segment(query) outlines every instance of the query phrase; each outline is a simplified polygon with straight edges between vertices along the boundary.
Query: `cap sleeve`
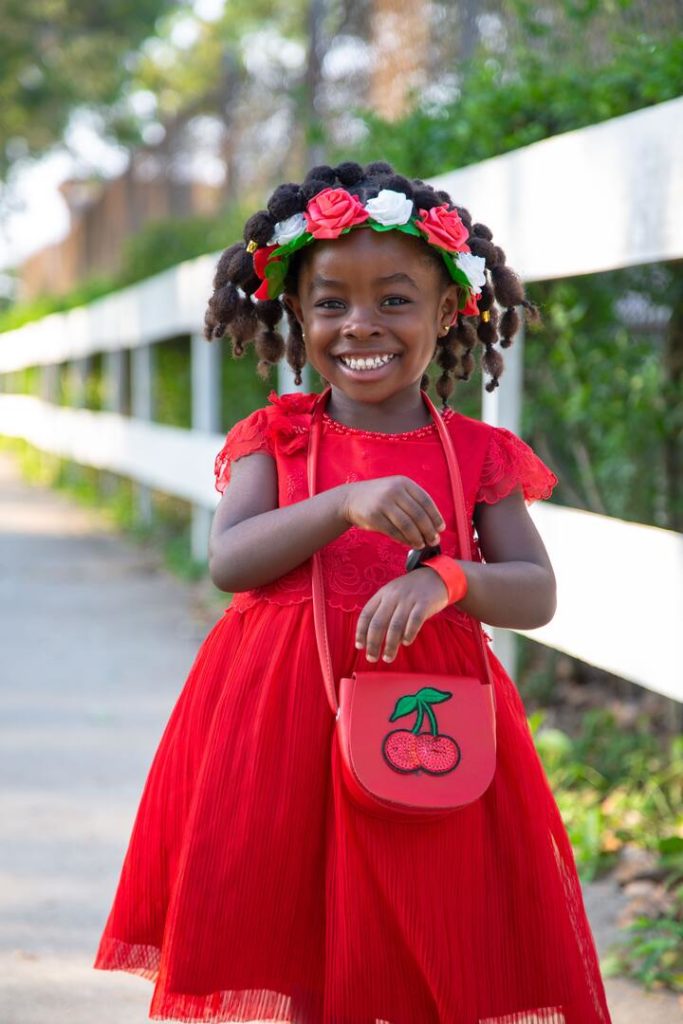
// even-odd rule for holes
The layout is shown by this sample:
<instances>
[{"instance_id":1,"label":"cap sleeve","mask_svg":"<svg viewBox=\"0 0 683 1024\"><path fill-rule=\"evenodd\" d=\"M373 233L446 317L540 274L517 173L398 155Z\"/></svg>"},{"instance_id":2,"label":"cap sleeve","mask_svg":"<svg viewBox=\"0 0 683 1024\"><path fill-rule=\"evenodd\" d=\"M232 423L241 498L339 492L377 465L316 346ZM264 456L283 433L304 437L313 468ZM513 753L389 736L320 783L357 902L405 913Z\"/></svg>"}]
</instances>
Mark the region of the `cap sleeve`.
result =
<instances>
[{"instance_id":1,"label":"cap sleeve","mask_svg":"<svg viewBox=\"0 0 683 1024\"><path fill-rule=\"evenodd\" d=\"M230 481L230 469L232 462L241 457L258 452L263 452L272 456L274 452L272 441L269 435L266 411L260 408L244 419L237 422L228 433L223 447L216 457L214 468L216 490L222 494Z\"/></svg>"},{"instance_id":2,"label":"cap sleeve","mask_svg":"<svg viewBox=\"0 0 683 1024\"><path fill-rule=\"evenodd\" d=\"M491 431L491 435L486 455L483 464L476 502L496 503L521 487L525 501L549 498L559 479L543 462L527 444L506 428L493 427Z\"/></svg>"}]
</instances>

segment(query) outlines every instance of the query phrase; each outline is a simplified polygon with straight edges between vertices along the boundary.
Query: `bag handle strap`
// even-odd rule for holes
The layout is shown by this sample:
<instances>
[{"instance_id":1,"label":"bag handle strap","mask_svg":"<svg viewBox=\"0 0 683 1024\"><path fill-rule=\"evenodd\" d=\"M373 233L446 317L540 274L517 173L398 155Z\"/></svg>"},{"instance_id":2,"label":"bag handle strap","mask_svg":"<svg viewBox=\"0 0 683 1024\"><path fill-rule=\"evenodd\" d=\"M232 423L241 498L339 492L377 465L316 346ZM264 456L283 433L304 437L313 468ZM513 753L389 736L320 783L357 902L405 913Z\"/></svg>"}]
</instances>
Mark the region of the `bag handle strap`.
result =
<instances>
[{"instance_id":1,"label":"bag handle strap","mask_svg":"<svg viewBox=\"0 0 683 1024\"><path fill-rule=\"evenodd\" d=\"M462 483L457 458L451 438L441 416L425 392L421 389L421 395L435 423L445 453L454 505L459 549L463 557L472 560L472 550L470 534L468 527ZM312 557L312 590L314 622L318 649L328 701L335 716L339 716L339 704L335 690L334 675L326 619L322 565L319 552L315 551ZM316 472L320 443L322 415L331 391L329 387L317 398L313 409L307 459L308 488L310 498L316 494ZM493 685L488 654L481 624L476 618L469 616L474 637L482 666L482 685Z\"/></svg>"}]
</instances>

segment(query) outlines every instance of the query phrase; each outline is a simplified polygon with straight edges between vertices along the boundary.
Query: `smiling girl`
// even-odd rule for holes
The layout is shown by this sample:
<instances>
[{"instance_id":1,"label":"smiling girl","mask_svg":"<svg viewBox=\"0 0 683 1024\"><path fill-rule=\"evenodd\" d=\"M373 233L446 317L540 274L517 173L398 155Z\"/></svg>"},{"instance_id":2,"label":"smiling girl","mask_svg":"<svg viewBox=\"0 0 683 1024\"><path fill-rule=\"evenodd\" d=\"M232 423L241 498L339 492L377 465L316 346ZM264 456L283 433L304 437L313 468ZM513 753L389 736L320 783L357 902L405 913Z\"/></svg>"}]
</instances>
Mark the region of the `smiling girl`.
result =
<instances>
[{"instance_id":1,"label":"smiling girl","mask_svg":"<svg viewBox=\"0 0 683 1024\"><path fill-rule=\"evenodd\" d=\"M517 436L454 412L448 405L455 378L468 379L478 343L491 390L503 370L496 342L507 348L520 322L516 307L534 312L490 232L443 193L396 175L387 164L314 168L302 185L284 184L245 226L245 241L226 250L219 261L206 320L207 338L219 338L229 329L235 355L254 340L263 372L285 355L298 378L307 360L326 384L322 393L278 396L231 429L216 462L217 488L222 494L212 529L209 558L212 580L235 598L202 645L153 760L95 967L138 972L156 982L150 1012L152 1019L291 1022L299 1024L606 1024L609 1016L570 844L534 746L518 691L498 660L489 652L496 701L497 761L494 779L479 799L433 822L407 823L368 815L346 793L318 653L311 597L311 560L319 552L325 585L331 659L337 679L377 662L410 672L475 673L478 667L470 616L495 626L528 629L547 623L556 608L553 570L525 503L551 494L557 478ZM441 369L435 386L460 468L474 557L461 557L443 448L424 396L434 360ZM322 418L317 494L307 488L307 453L313 417ZM406 573L406 551L438 546L446 558ZM286 343L275 328L284 312L290 324Z\"/></svg>"}]
</instances>

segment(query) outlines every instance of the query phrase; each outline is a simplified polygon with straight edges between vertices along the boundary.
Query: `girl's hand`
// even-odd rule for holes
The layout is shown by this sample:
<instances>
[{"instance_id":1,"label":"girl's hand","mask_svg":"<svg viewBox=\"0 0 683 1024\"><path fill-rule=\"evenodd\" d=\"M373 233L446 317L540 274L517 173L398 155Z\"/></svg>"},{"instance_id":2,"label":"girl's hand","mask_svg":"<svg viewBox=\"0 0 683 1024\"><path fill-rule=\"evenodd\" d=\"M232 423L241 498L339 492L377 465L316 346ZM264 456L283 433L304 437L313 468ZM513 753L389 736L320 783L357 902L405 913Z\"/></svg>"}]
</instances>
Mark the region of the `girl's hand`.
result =
<instances>
[{"instance_id":1,"label":"girl's hand","mask_svg":"<svg viewBox=\"0 0 683 1024\"><path fill-rule=\"evenodd\" d=\"M406 476L390 476L348 484L343 511L344 518L351 524L363 529L382 533L412 548L420 548L426 545L434 546L439 542L438 531L445 529L445 523L433 500L425 490Z\"/></svg>"},{"instance_id":2,"label":"girl's hand","mask_svg":"<svg viewBox=\"0 0 683 1024\"><path fill-rule=\"evenodd\" d=\"M383 660L389 662L393 660L401 643L408 645L413 642L424 622L448 605L448 596L446 587L438 574L428 567L423 567L391 581L380 589L367 603L360 613L356 630L356 645L358 649L366 648L366 658L370 661L378 660L383 639L385 641Z\"/></svg>"}]
</instances>

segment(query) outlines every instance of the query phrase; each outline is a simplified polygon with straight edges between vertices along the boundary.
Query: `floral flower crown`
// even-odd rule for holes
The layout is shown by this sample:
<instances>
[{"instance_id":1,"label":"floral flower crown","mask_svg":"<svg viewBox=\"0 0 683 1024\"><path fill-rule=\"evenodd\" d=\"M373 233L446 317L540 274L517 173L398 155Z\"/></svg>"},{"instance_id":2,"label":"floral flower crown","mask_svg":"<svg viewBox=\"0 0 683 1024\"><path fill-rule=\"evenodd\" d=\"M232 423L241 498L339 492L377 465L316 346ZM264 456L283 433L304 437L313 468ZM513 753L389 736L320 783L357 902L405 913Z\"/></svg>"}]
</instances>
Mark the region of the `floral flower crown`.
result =
<instances>
[{"instance_id":1,"label":"floral flower crown","mask_svg":"<svg viewBox=\"0 0 683 1024\"><path fill-rule=\"evenodd\" d=\"M401 192L384 189L363 204L359 199L342 188L326 188L313 197L305 210L275 224L273 235L265 247L251 240L246 249L253 257L254 272L263 281L253 297L262 301L275 299L283 292L291 258L295 252L318 240L335 239L357 227L368 227L379 232L393 230L424 239L440 253L452 280L460 286L460 299L458 315L473 316L479 313L477 302L485 282L485 259L472 254L467 244L469 234L458 213L445 204L428 209L415 209L415 203Z\"/></svg>"}]
</instances>

